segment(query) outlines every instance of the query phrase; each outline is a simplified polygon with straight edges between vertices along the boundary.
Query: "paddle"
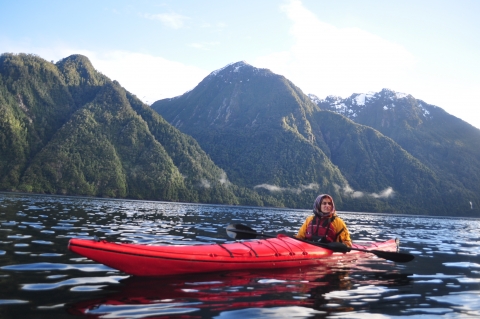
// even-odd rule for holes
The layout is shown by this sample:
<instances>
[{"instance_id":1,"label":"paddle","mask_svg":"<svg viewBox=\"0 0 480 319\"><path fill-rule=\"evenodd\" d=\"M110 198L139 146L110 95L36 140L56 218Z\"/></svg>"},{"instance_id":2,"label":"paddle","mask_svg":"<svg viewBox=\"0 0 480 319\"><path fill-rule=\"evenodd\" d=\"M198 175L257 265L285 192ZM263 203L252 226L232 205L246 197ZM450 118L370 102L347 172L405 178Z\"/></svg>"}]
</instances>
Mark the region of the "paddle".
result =
<instances>
[{"instance_id":1,"label":"paddle","mask_svg":"<svg viewBox=\"0 0 480 319\"><path fill-rule=\"evenodd\" d=\"M289 236L285 236L294 239L313 245L328 249L334 252L348 252L352 250L360 251L364 252L371 253L381 258L392 261L397 262L408 262L414 259L413 255L406 253L391 252L376 250L368 250L356 248L352 248L347 246L342 243L336 242L326 244L313 242ZM259 237L257 236L272 238L276 238L277 236L258 233L253 229L245 225L241 224L229 224L226 229L228 236L234 239L253 239Z\"/></svg>"}]
</instances>

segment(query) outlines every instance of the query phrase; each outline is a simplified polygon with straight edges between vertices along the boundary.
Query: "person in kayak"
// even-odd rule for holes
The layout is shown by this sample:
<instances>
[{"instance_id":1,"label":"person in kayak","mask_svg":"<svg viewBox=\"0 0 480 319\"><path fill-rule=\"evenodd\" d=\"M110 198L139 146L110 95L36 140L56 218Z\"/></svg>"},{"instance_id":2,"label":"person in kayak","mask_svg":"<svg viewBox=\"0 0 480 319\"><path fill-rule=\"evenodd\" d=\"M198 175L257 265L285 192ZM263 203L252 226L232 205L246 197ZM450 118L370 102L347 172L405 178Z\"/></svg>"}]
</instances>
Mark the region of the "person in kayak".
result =
<instances>
[{"instance_id":1,"label":"person in kayak","mask_svg":"<svg viewBox=\"0 0 480 319\"><path fill-rule=\"evenodd\" d=\"M314 203L313 212L313 216L308 216L296 235L297 238L323 243L340 242L352 248L352 243L348 229L346 225L342 219L336 215L335 205L332 197L327 194L322 194L317 197Z\"/></svg>"}]
</instances>

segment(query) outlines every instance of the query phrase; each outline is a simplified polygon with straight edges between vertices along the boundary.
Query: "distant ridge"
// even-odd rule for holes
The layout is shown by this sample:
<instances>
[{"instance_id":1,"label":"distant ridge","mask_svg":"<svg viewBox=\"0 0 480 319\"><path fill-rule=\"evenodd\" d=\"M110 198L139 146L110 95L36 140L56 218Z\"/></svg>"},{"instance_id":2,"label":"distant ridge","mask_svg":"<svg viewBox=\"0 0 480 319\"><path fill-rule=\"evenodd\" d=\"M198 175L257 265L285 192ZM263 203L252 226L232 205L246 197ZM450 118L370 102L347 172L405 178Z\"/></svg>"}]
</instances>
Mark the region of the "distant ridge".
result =
<instances>
[{"instance_id":1,"label":"distant ridge","mask_svg":"<svg viewBox=\"0 0 480 319\"><path fill-rule=\"evenodd\" d=\"M387 89L377 92L371 92L364 94L353 94L346 99L330 96L323 100L313 95L309 95L313 102L323 110L328 110L342 115L357 123L371 127L391 138L411 154L431 169L442 182L443 192L461 194L455 201L458 205L453 209L473 213L479 209L480 179L480 130L460 119L449 114L439 107L414 98L412 95L397 92Z\"/></svg>"}]
</instances>

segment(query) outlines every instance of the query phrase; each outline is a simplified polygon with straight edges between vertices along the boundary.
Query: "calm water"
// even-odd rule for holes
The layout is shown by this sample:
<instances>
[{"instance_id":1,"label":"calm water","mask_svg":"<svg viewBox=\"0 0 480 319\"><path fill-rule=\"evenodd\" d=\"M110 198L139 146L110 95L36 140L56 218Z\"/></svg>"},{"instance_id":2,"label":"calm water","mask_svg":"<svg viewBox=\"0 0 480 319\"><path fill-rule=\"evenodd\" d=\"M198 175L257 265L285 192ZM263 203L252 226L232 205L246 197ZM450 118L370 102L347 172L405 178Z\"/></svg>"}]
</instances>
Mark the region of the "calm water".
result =
<instances>
[{"instance_id":1,"label":"calm water","mask_svg":"<svg viewBox=\"0 0 480 319\"><path fill-rule=\"evenodd\" d=\"M415 254L415 260L405 264L397 264L377 258L371 258L304 269L239 272L148 279L129 276L71 253L67 249L68 240L73 237L90 238L96 236L113 241L127 241L145 244L188 244L229 241L224 228L231 223L243 223L272 234L279 232L293 235L310 211L258 208L79 198L0 194L0 318L294 318L480 318L480 221L473 219L435 218L349 213L339 213L348 225L355 242L377 241L400 237L402 251Z\"/></svg>"}]
</instances>

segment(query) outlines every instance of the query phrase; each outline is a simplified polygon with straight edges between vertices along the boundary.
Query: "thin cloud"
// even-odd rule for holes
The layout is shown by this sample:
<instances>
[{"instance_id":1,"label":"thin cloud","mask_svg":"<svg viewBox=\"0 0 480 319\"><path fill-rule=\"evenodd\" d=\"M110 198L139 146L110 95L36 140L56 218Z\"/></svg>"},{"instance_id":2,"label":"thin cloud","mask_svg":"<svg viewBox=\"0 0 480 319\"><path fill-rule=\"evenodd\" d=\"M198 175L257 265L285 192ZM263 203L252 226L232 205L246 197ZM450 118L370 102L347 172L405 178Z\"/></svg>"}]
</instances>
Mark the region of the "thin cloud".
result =
<instances>
[{"instance_id":1,"label":"thin cloud","mask_svg":"<svg viewBox=\"0 0 480 319\"><path fill-rule=\"evenodd\" d=\"M200 184L201 187L206 188L210 188L211 186L210 182L206 179L201 179Z\"/></svg>"},{"instance_id":2,"label":"thin cloud","mask_svg":"<svg viewBox=\"0 0 480 319\"><path fill-rule=\"evenodd\" d=\"M378 193L368 193L360 191L353 190L349 185L345 185L344 187L338 186L340 185L335 184L335 188L340 191L345 195L349 197L357 199L366 196L372 197L378 199L383 199L392 198L395 194L395 192L392 187L388 187L380 192Z\"/></svg>"},{"instance_id":3,"label":"thin cloud","mask_svg":"<svg viewBox=\"0 0 480 319\"><path fill-rule=\"evenodd\" d=\"M148 19L155 20L159 20L164 25L167 27L174 29L179 29L185 26L185 21L186 21L190 19L189 17L185 16L175 13L162 13L160 14L145 14L144 17Z\"/></svg>"},{"instance_id":4,"label":"thin cloud","mask_svg":"<svg viewBox=\"0 0 480 319\"><path fill-rule=\"evenodd\" d=\"M271 192L289 192L293 193L298 194L306 190L315 190L319 188L319 185L315 183L311 183L307 185L301 185L297 188L288 188L280 187L275 185L267 184L262 184L254 186L255 189L259 188L263 188Z\"/></svg>"},{"instance_id":5,"label":"thin cloud","mask_svg":"<svg viewBox=\"0 0 480 319\"><path fill-rule=\"evenodd\" d=\"M218 180L221 184L225 186L229 186L230 184L230 183L225 172L222 172ZM200 181L200 187L206 188L210 188L211 186L211 182L205 178L202 178Z\"/></svg>"},{"instance_id":6,"label":"thin cloud","mask_svg":"<svg viewBox=\"0 0 480 319\"><path fill-rule=\"evenodd\" d=\"M392 187L389 187L387 188L379 193L380 194L374 193L372 193L369 195L375 198L389 198L393 196L395 192L394 192Z\"/></svg>"},{"instance_id":7,"label":"thin cloud","mask_svg":"<svg viewBox=\"0 0 480 319\"><path fill-rule=\"evenodd\" d=\"M358 191L353 190L349 185L346 185L343 189L343 193L353 198L360 198L364 196L365 194L364 192Z\"/></svg>"},{"instance_id":8,"label":"thin cloud","mask_svg":"<svg viewBox=\"0 0 480 319\"><path fill-rule=\"evenodd\" d=\"M220 177L219 181L222 185L226 185L226 186L230 185L230 183L227 176L225 172L222 172Z\"/></svg>"}]
</instances>

